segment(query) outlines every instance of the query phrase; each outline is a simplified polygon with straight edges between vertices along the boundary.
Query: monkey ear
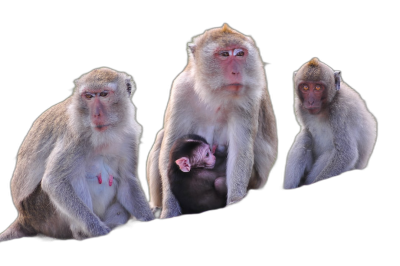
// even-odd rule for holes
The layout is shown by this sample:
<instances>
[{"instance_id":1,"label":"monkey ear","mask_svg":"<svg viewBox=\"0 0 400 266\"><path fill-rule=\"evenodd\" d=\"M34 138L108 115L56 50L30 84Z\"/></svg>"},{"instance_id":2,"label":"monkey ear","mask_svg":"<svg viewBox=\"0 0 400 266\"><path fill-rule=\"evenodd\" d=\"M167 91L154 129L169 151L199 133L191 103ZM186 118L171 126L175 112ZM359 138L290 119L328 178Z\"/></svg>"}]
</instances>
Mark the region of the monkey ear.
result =
<instances>
[{"instance_id":1,"label":"monkey ear","mask_svg":"<svg viewBox=\"0 0 400 266\"><path fill-rule=\"evenodd\" d=\"M341 73L341 72L342 71L336 71L334 72L335 86L337 91L340 90Z\"/></svg>"},{"instance_id":2,"label":"monkey ear","mask_svg":"<svg viewBox=\"0 0 400 266\"><path fill-rule=\"evenodd\" d=\"M130 77L125 79L126 89L128 93L128 94L130 97L135 90L136 89L135 84L132 78L131 79Z\"/></svg>"},{"instance_id":3,"label":"monkey ear","mask_svg":"<svg viewBox=\"0 0 400 266\"><path fill-rule=\"evenodd\" d=\"M212 147L212 154L215 154L216 149L218 145L216 144L215 143Z\"/></svg>"},{"instance_id":4,"label":"monkey ear","mask_svg":"<svg viewBox=\"0 0 400 266\"><path fill-rule=\"evenodd\" d=\"M193 56L194 58L194 54L196 49L196 45L193 43L189 43L188 46L190 52Z\"/></svg>"},{"instance_id":5,"label":"monkey ear","mask_svg":"<svg viewBox=\"0 0 400 266\"><path fill-rule=\"evenodd\" d=\"M187 157L183 157L175 161L175 162L179 167L182 172L188 172L190 171L190 167L191 167L189 159Z\"/></svg>"},{"instance_id":6,"label":"monkey ear","mask_svg":"<svg viewBox=\"0 0 400 266\"><path fill-rule=\"evenodd\" d=\"M298 71L294 71L293 74L293 78L295 78L295 76L296 76Z\"/></svg>"}]
</instances>

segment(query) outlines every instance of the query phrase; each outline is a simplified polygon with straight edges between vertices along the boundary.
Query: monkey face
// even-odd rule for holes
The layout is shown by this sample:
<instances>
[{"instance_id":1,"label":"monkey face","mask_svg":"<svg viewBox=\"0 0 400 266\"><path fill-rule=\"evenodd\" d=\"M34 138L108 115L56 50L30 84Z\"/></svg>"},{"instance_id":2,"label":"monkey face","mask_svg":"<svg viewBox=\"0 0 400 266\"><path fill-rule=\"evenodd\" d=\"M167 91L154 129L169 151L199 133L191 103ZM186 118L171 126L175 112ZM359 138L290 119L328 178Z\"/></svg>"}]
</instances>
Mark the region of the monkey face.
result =
<instances>
[{"instance_id":1,"label":"monkey face","mask_svg":"<svg viewBox=\"0 0 400 266\"><path fill-rule=\"evenodd\" d=\"M203 143L195 149L190 157L190 161L192 166L192 168L201 168L210 169L214 168L216 160L216 158L213 154L211 149L209 145L205 143Z\"/></svg>"},{"instance_id":2,"label":"monkey face","mask_svg":"<svg viewBox=\"0 0 400 266\"><path fill-rule=\"evenodd\" d=\"M308 81L304 82L301 82L298 87L299 95L302 101L302 106L311 114L319 114L323 108L326 102L326 89L324 84L320 82Z\"/></svg>"},{"instance_id":3,"label":"monkey face","mask_svg":"<svg viewBox=\"0 0 400 266\"><path fill-rule=\"evenodd\" d=\"M116 122L115 112L112 109L112 104L115 100L115 94L114 88L110 87L104 87L100 89L98 88L94 89L88 88L84 89L81 95L82 100L87 107L88 113L92 127L95 131L102 132L107 130L110 126Z\"/></svg>"},{"instance_id":4,"label":"monkey face","mask_svg":"<svg viewBox=\"0 0 400 266\"><path fill-rule=\"evenodd\" d=\"M244 47L236 46L232 46L224 48L220 49L217 49L214 56L218 63L219 67L222 71L223 78L224 82L223 89L234 92L238 92L243 86L243 74L244 64L246 60L248 55L248 51Z\"/></svg>"}]
</instances>

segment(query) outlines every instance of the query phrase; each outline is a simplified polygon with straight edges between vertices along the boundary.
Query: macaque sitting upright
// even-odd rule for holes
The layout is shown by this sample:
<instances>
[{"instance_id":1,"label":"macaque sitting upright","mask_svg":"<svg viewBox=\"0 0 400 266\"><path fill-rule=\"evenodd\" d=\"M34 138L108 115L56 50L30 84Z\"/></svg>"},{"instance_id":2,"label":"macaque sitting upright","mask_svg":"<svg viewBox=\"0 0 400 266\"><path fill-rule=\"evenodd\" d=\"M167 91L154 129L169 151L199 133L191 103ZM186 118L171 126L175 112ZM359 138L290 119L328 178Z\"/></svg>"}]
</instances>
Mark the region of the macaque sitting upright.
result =
<instances>
[{"instance_id":1,"label":"macaque sitting upright","mask_svg":"<svg viewBox=\"0 0 400 266\"><path fill-rule=\"evenodd\" d=\"M168 176L172 192L176 198L180 205L182 214L200 213L209 210L225 207L227 198L226 174L226 154L217 154L217 158L214 154L217 146L214 146L212 150L204 138L194 134L190 134L176 140L172 147L170 154L170 164L168 168Z\"/></svg>"}]
</instances>

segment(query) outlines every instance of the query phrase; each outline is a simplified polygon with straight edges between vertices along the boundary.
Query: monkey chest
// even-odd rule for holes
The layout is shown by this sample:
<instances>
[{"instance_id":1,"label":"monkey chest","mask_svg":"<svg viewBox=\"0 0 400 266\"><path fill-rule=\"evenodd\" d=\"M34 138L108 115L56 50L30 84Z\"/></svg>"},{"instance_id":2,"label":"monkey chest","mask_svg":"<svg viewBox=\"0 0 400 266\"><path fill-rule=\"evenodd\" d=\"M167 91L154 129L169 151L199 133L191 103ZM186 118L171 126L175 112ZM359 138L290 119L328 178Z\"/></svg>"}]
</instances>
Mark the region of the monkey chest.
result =
<instances>
[{"instance_id":1,"label":"monkey chest","mask_svg":"<svg viewBox=\"0 0 400 266\"><path fill-rule=\"evenodd\" d=\"M309 130L313 138L313 153L316 159L324 153L327 152L331 152L334 148L334 136L332 130L328 122L324 122L316 124L309 128Z\"/></svg>"},{"instance_id":2,"label":"monkey chest","mask_svg":"<svg viewBox=\"0 0 400 266\"><path fill-rule=\"evenodd\" d=\"M113 161L106 158L102 156L94 157L90 162L86 174L86 180L92 201L93 211L97 216L102 217L107 209L115 198L117 192L116 173L116 165L114 165Z\"/></svg>"},{"instance_id":3,"label":"monkey chest","mask_svg":"<svg viewBox=\"0 0 400 266\"><path fill-rule=\"evenodd\" d=\"M226 147L229 142L228 139L228 126L224 123L219 124L217 123L205 123L203 124L199 124L196 132L193 132L196 134L201 136L205 138L210 145L216 144L221 145L225 145Z\"/></svg>"}]
</instances>

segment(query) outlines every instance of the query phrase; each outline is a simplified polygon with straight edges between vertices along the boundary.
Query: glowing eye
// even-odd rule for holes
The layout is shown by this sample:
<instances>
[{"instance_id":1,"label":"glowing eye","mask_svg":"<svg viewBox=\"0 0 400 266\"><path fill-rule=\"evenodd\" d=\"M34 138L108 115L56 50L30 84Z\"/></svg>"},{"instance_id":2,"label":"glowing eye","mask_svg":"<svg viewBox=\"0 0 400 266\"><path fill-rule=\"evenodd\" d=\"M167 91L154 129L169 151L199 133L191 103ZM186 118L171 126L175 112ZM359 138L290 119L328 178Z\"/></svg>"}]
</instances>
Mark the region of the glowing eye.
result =
<instances>
[{"instance_id":1,"label":"glowing eye","mask_svg":"<svg viewBox=\"0 0 400 266\"><path fill-rule=\"evenodd\" d=\"M321 89L321 88L318 84L315 88L317 91Z\"/></svg>"},{"instance_id":2,"label":"glowing eye","mask_svg":"<svg viewBox=\"0 0 400 266\"><path fill-rule=\"evenodd\" d=\"M220 51L220 55L226 57L230 56L229 55L229 52L225 51L221 52Z\"/></svg>"},{"instance_id":3,"label":"glowing eye","mask_svg":"<svg viewBox=\"0 0 400 266\"><path fill-rule=\"evenodd\" d=\"M109 92L108 91L104 91L99 94L101 97L106 97L107 96Z\"/></svg>"},{"instance_id":4,"label":"glowing eye","mask_svg":"<svg viewBox=\"0 0 400 266\"><path fill-rule=\"evenodd\" d=\"M241 49L235 49L233 53L235 56L244 56L244 51Z\"/></svg>"},{"instance_id":5,"label":"glowing eye","mask_svg":"<svg viewBox=\"0 0 400 266\"><path fill-rule=\"evenodd\" d=\"M303 89L307 91L309 89L307 85L305 85L304 84Z\"/></svg>"},{"instance_id":6,"label":"glowing eye","mask_svg":"<svg viewBox=\"0 0 400 266\"><path fill-rule=\"evenodd\" d=\"M90 99L93 98L93 95L89 93L85 93L85 95L84 95L86 99Z\"/></svg>"}]
</instances>

